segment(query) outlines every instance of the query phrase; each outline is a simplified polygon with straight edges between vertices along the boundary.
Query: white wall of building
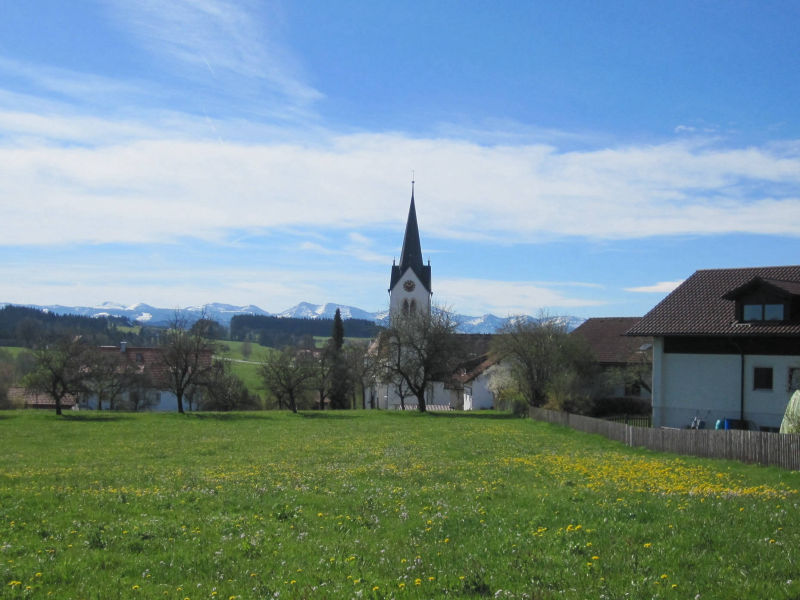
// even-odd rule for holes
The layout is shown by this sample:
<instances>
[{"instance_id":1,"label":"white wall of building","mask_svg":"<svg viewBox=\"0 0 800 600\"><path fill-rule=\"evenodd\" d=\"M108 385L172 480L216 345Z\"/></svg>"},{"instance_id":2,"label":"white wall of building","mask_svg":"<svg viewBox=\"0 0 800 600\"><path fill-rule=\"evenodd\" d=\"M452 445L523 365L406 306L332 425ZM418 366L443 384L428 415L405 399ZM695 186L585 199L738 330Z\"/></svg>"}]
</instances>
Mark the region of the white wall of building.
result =
<instances>
[{"instance_id":1,"label":"white wall of building","mask_svg":"<svg viewBox=\"0 0 800 600\"><path fill-rule=\"evenodd\" d=\"M402 314L403 302L407 301L410 305L413 301L418 311L424 311L425 314L429 314L431 307L431 297L427 290L412 269L408 268L390 293L390 314ZM404 286L407 281L413 282L415 288L411 291L407 291Z\"/></svg>"},{"instance_id":2,"label":"white wall of building","mask_svg":"<svg viewBox=\"0 0 800 600\"><path fill-rule=\"evenodd\" d=\"M744 411L745 419L755 422L760 426L779 427L792 393L789 384L789 377L790 369L800 369L800 356L772 356L746 355L745 360ZM771 367L773 371L773 386L771 390L754 390L754 367Z\"/></svg>"},{"instance_id":3,"label":"white wall of building","mask_svg":"<svg viewBox=\"0 0 800 600\"><path fill-rule=\"evenodd\" d=\"M465 385L464 394L464 410L484 410L494 408L494 395L488 388L489 378L485 371Z\"/></svg>"},{"instance_id":4,"label":"white wall of building","mask_svg":"<svg viewBox=\"0 0 800 600\"><path fill-rule=\"evenodd\" d=\"M744 409L743 418L758 427L779 427L790 396L789 383L789 373L792 368L800 368L800 356L766 356L744 355L744 383L742 388L742 356L733 354L695 354L663 353L663 340L657 338L654 345L653 384L653 427L686 427L696 415L704 420L707 428L713 428L717 420L737 419L741 417L742 390L744 399ZM754 367L768 367L773 369L773 388L769 390L753 390Z\"/></svg>"}]
</instances>

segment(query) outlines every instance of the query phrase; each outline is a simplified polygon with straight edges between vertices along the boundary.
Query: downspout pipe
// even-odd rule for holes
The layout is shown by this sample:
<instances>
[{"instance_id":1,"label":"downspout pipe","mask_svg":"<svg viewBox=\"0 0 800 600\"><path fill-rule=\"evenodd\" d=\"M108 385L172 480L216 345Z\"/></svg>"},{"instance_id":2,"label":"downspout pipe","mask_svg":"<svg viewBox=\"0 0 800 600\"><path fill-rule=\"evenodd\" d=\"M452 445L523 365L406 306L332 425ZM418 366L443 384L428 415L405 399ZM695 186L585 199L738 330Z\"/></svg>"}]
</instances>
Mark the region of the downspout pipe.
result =
<instances>
[{"instance_id":1,"label":"downspout pipe","mask_svg":"<svg viewBox=\"0 0 800 600\"><path fill-rule=\"evenodd\" d=\"M745 388L745 357L744 353L740 351L740 415L739 417L740 421L744 421L744 408L745 400L744 402Z\"/></svg>"},{"instance_id":2,"label":"downspout pipe","mask_svg":"<svg viewBox=\"0 0 800 600\"><path fill-rule=\"evenodd\" d=\"M729 338L729 340L740 356L740 407L739 420L744 422L745 398L745 353L741 345L733 338Z\"/></svg>"}]
</instances>

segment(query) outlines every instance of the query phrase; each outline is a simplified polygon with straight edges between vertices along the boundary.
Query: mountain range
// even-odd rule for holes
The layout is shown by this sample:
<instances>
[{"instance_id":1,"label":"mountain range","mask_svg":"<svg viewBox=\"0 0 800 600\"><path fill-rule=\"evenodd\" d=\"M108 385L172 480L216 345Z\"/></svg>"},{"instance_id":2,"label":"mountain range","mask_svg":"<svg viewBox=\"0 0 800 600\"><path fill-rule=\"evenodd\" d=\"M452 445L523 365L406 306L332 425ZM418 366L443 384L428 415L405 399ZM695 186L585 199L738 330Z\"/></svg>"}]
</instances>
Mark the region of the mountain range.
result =
<instances>
[{"instance_id":1,"label":"mountain range","mask_svg":"<svg viewBox=\"0 0 800 600\"><path fill-rule=\"evenodd\" d=\"M164 326L174 319L176 312L189 321L195 320L204 314L208 318L228 327L233 316L241 314L310 319L332 319L338 307L343 319L362 319L385 325L388 321L388 311L369 312L359 308L331 303L320 305L303 302L279 313L270 313L254 305L240 306L218 303L212 303L178 309L172 308L160 308L142 303L128 306L111 302L104 302L96 306L26 305L30 307L58 314L71 314L92 317L102 317L107 316L124 317L144 325ZM454 314L453 317L457 324L459 333L494 333L511 319L537 320L530 316L502 318L491 314L486 314L478 317ZM584 319L572 316L560 316L550 318L563 324L570 331L582 323Z\"/></svg>"}]
</instances>

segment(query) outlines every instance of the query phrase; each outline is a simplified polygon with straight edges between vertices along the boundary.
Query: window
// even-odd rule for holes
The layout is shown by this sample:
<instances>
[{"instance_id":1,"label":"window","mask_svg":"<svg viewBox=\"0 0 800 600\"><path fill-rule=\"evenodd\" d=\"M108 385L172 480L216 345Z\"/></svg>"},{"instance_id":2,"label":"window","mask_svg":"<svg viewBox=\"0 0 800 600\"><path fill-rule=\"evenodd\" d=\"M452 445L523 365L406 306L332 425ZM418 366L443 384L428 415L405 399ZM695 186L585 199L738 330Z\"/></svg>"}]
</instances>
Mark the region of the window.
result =
<instances>
[{"instance_id":1,"label":"window","mask_svg":"<svg viewBox=\"0 0 800 600\"><path fill-rule=\"evenodd\" d=\"M757 304L745 304L743 308L743 321L761 321L763 316L763 305Z\"/></svg>"},{"instance_id":2,"label":"window","mask_svg":"<svg viewBox=\"0 0 800 600\"><path fill-rule=\"evenodd\" d=\"M773 390L773 369L770 367L754 367L753 388L755 390Z\"/></svg>"},{"instance_id":3,"label":"window","mask_svg":"<svg viewBox=\"0 0 800 600\"><path fill-rule=\"evenodd\" d=\"M800 389L800 368L794 367L790 367L788 371L788 381L787 390L790 394L796 390Z\"/></svg>"},{"instance_id":4,"label":"window","mask_svg":"<svg viewBox=\"0 0 800 600\"><path fill-rule=\"evenodd\" d=\"M784 316L784 308L783 304L764 304L764 320L774 320L779 321L783 320Z\"/></svg>"},{"instance_id":5,"label":"window","mask_svg":"<svg viewBox=\"0 0 800 600\"><path fill-rule=\"evenodd\" d=\"M744 304L742 317L743 321L780 321L784 319L784 304Z\"/></svg>"}]
</instances>

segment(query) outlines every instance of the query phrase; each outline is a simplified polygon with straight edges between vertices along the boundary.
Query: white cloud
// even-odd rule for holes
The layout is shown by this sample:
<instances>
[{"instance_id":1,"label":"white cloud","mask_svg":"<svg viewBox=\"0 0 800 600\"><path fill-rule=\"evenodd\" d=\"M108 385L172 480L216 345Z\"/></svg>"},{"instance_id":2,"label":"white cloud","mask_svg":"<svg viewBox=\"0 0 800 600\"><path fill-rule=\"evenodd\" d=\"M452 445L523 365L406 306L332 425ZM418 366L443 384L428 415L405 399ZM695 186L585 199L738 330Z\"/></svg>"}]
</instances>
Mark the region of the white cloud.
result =
<instances>
[{"instance_id":1,"label":"white cloud","mask_svg":"<svg viewBox=\"0 0 800 600\"><path fill-rule=\"evenodd\" d=\"M110 13L120 28L130 33L143 48L155 54L158 59L171 59L180 66L188 67L195 78L223 79L230 76L240 79L264 82L267 86L291 102L304 105L319 99L323 95L303 81L299 63L279 40L280 16L276 3L245 3L226 0L172 0L166 3L159 0L138 0L134 2L115 0L110 3Z\"/></svg>"},{"instance_id":2,"label":"white cloud","mask_svg":"<svg viewBox=\"0 0 800 600\"><path fill-rule=\"evenodd\" d=\"M500 317L522 314L537 314L541 310L558 310L601 305L605 302L595 297L585 298L567 296L552 288L540 283L504 281L466 278L436 279L434 294L435 301L447 307L451 307L461 313L476 315L490 313Z\"/></svg>"},{"instance_id":3,"label":"white cloud","mask_svg":"<svg viewBox=\"0 0 800 600\"><path fill-rule=\"evenodd\" d=\"M680 285L685 280L678 280L674 281L669 281L659 282L654 285L625 288L625 291L639 293L670 293Z\"/></svg>"},{"instance_id":4,"label":"white cloud","mask_svg":"<svg viewBox=\"0 0 800 600\"><path fill-rule=\"evenodd\" d=\"M151 129L133 122L91 119L83 123L65 117L0 113L0 122L20 136L31 133L24 143L15 138L0 147L0 245L94 242L152 242L186 236L222 241L233 231L294 227L319 227L354 231L403 222L409 189L406 166L417 165L417 204L420 226L428 236L508 242L537 241L572 235L600 239L627 239L662 235L742 232L796 236L800 210L800 154L796 145L779 148L715 149L683 143L562 153L550 146L481 146L464 140L413 139L401 134L324 135L316 144L284 142L266 143L209 141L180 134L153 140ZM52 141L37 143L35 137L50 129L68 137L83 125L98 132L79 146L54 146ZM104 128L127 133L115 144L100 133ZM351 237L348 246L367 254L372 250Z\"/></svg>"}]
</instances>

